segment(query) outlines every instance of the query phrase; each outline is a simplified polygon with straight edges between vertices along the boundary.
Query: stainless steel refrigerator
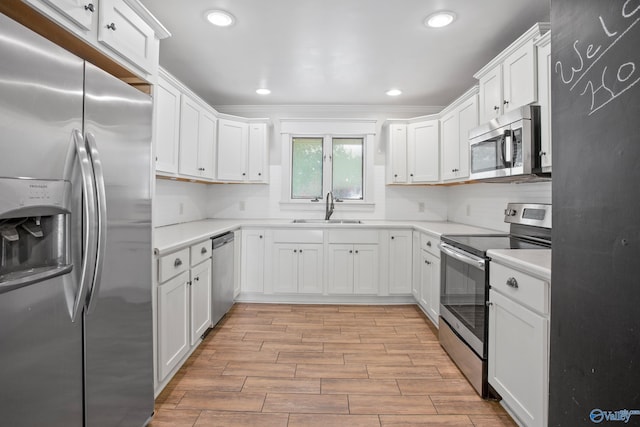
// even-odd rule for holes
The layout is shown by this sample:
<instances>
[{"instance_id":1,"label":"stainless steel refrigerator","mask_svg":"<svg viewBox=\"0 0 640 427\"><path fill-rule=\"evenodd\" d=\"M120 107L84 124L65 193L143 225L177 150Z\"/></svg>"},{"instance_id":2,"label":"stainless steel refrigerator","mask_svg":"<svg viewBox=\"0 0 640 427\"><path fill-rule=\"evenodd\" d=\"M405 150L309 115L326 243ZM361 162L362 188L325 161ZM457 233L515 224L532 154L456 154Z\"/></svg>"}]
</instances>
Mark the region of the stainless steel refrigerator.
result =
<instances>
[{"instance_id":1,"label":"stainless steel refrigerator","mask_svg":"<svg viewBox=\"0 0 640 427\"><path fill-rule=\"evenodd\" d=\"M0 13L0 424L10 426L141 426L147 423L154 409L153 390L151 272L151 130L152 102L149 96L133 88L39 36Z\"/></svg>"}]
</instances>

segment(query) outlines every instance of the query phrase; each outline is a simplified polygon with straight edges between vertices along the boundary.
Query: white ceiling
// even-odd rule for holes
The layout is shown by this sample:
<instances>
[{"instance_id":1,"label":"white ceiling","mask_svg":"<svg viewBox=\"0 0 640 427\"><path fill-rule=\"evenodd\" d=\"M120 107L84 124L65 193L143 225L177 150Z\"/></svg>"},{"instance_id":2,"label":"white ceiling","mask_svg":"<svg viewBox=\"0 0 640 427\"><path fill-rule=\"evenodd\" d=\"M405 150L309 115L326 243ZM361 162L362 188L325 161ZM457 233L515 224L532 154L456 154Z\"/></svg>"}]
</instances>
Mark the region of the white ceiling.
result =
<instances>
[{"instance_id":1,"label":"white ceiling","mask_svg":"<svg viewBox=\"0 0 640 427\"><path fill-rule=\"evenodd\" d=\"M405 105L440 106L448 104L475 83L472 75L532 25L549 19L550 0L193 0L185 1L163 0L140 0L168 28L173 36L161 42L160 64L212 105L263 105L267 104L294 105ZM426 16L441 8L453 11L458 15L453 24L443 29L429 29L422 24ZM235 15L236 24L227 28L214 27L205 20L204 12L211 9L223 9ZM395 99L384 94L390 88L400 88L404 93ZM255 90L262 86L270 88L273 94L266 96L256 95Z\"/></svg>"}]
</instances>

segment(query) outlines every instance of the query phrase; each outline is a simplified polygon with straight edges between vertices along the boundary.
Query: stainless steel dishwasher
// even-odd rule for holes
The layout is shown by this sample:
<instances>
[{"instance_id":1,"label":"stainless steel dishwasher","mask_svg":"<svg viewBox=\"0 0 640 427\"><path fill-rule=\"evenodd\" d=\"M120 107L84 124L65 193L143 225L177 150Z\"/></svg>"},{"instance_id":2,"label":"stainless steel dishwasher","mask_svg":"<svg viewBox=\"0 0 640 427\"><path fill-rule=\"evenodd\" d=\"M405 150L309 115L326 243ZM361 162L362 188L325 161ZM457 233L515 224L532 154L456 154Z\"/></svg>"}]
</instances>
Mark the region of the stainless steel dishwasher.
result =
<instances>
[{"instance_id":1,"label":"stainless steel dishwasher","mask_svg":"<svg viewBox=\"0 0 640 427\"><path fill-rule=\"evenodd\" d=\"M234 232L229 232L212 239L212 306L212 324L214 325L218 323L222 317L226 314L233 304L234 276Z\"/></svg>"}]
</instances>

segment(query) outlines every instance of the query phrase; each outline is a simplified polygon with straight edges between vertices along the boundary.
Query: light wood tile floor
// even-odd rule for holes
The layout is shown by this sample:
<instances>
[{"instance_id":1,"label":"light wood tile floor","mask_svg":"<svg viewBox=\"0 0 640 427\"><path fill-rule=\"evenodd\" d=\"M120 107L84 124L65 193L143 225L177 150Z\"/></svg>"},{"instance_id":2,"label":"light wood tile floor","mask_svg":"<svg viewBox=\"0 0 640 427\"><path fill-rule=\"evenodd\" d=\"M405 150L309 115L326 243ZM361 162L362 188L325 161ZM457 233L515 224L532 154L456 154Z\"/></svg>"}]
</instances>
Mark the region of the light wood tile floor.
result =
<instances>
[{"instance_id":1,"label":"light wood tile floor","mask_svg":"<svg viewBox=\"0 0 640 427\"><path fill-rule=\"evenodd\" d=\"M497 402L483 401L474 391L438 343L436 329L416 306L380 306L236 304L225 318L210 333L156 400L156 413L150 426L299 427L360 427L456 426L495 427L516 425Z\"/></svg>"}]
</instances>

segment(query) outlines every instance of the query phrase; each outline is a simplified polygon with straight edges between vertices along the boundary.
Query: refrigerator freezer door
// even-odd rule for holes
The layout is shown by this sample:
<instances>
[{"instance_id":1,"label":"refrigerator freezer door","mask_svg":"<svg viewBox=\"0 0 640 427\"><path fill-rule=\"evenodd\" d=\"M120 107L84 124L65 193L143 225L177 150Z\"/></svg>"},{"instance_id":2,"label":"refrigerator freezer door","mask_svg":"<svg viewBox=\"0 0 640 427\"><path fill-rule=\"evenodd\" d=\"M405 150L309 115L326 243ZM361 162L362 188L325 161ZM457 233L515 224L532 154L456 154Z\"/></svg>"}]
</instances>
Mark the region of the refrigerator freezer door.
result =
<instances>
[{"instance_id":1,"label":"refrigerator freezer door","mask_svg":"<svg viewBox=\"0 0 640 427\"><path fill-rule=\"evenodd\" d=\"M83 426L82 321L71 322L70 302L77 288L75 271L79 269L77 244L72 244L74 272L0 294L0 424L15 426ZM73 129L82 129L83 61L28 30L0 13L0 174L9 177L36 177L44 179L63 179L65 171L65 164Z\"/></svg>"},{"instance_id":2,"label":"refrigerator freezer door","mask_svg":"<svg viewBox=\"0 0 640 427\"><path fill-rule=\"evenodd\" d=\"M154 410L153 387L151 273L151 131L152 103L151 98L87 63L86 67L85 136L95 139L95 150L99 151L106 194L106 229L101 280L99 289L90 290L88 304L92 309L85 313L85 365L86 414L87 426L143 426Z\"/></svg>"}]
</instances>

